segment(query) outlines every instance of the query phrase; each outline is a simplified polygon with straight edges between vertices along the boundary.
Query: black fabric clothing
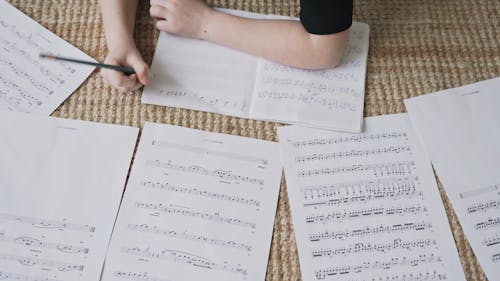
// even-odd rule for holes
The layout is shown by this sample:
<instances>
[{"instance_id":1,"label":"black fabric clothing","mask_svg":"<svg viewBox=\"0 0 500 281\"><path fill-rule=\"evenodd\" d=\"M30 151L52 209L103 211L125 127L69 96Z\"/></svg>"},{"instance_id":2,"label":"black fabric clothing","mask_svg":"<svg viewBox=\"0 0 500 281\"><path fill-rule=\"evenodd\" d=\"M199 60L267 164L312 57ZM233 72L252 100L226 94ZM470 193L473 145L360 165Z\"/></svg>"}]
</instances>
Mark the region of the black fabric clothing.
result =
<instances>
[{"instance_id":1,"label":"black fabric clothing","mask_svg":"<svg viewBox=\"0 0 500 281\"><path fill-rule=\"evenodd\" d=\"M312 34L324 35L337 33L348 29L352 24L353 0L300 0L300 19L305 29Z\"/></svg>"}]
</instances>

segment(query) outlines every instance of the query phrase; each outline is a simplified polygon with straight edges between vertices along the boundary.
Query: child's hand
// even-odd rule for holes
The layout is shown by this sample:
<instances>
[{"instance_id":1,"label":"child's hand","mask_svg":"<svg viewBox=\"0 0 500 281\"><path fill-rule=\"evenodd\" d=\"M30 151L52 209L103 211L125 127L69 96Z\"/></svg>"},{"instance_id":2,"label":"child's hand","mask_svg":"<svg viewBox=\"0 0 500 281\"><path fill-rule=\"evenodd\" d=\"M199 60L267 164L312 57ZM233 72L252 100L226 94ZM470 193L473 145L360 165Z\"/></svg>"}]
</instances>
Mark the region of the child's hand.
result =
<instances>
[{"instance_id":1,"label":"child's hand","mask_svg":"<svg viewBox=\"0 0 500 281\"><path fill-rule=\"evenodd\" d=\"M206 4L205 0L150 0L151 5L150 12L151 16L158 20L156 24L157 28L161 31L198 39L200 38L206 24L207 20L213 10Z\"/></svg>"},{"instance_id":2,"label":"child's hand","mask_svg":"<svg viewBox=\"0 0 500 281\"><path fill-rule=\"evenodd\" d=\"M109 51L104 63L108 64L132 67L136 73L129 76L127 76L120 72L108 69L101 69L101 75L108 84L116 88L122 92L128 92L133 91L149 83L149 68L142 58L138 50L134 47L131 47L118 52Z\"/></svg>"}]
</instances>

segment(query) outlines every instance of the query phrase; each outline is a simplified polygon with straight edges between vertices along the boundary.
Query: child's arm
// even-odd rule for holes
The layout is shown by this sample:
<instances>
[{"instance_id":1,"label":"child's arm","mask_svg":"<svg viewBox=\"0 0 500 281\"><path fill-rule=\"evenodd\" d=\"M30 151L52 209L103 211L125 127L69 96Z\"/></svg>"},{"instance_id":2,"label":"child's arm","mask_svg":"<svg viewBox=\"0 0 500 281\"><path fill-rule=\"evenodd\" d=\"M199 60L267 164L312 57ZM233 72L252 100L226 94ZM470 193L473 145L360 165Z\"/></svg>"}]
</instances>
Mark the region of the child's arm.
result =
<instances>
[{"instance_id":1,"label":"child's arm","mask_svg":"<svg viewBox=\"0 0 500 281\"><path fill-rule=\"evenodd\" d=\"M100 0L100 6L101 8L107 44L109 52L105 60L105 63L132 67L137 73L130 76L126 76L122 73L112 70L102 69L101 73L106 82L124 92L132 91L141 87L149 82L149 68L142 58L136 47L133 36L134 30L136 12L138 0Z\"/></svg>"},{"instance_id":2,"label":"child's arm","mask_svg":"<svg viewBox=\"0 0 500 281\"><path fill-rule=\"evenodd\" d=\"M157 27L162 31L205 40L236 49L277 62L300 68L313 69L332 68L340 63L348 38L348 30L328 35L317 35L309 33L300 22L285 20L260 20L248 19L225 14L214 10L208 7L204 0L151 0L150 14L158 20ZM349 9L348 13L353 13Z\"/></svg>"}]
</instances>

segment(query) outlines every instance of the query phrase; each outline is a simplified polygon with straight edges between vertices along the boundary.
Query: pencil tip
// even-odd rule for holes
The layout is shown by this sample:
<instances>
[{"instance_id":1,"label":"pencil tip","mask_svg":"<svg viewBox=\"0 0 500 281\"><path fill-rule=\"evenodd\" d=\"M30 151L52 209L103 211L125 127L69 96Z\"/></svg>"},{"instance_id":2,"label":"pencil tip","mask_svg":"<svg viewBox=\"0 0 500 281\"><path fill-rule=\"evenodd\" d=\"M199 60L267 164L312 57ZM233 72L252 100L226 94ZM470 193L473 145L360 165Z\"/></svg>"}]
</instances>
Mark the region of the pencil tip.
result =
<instances>
[{"instance_id":1,"label":"pencil tip","mask_svg":"<svg viewBox=\"0 0 500 281\"><path fill-rule=\"evenodd\" d=\"M52 59L56 59L55 55L54 57L53 55L40 53L39 56L41 58Z\"/></svg>"}]
</instances>

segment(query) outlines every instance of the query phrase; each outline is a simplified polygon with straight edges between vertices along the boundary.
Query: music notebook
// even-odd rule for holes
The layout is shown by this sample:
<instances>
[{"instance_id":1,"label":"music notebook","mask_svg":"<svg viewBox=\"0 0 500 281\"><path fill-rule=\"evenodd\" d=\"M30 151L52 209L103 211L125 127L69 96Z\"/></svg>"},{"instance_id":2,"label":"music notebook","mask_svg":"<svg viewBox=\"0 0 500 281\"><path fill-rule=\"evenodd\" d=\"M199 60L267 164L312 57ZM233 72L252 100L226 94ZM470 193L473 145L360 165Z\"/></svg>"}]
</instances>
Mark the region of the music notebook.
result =
<instances>
[{"instance_id":1,"label":"music notebook","mask_svg":"<svg viewBox=\"0 0 500 281\"><path fill-rule=\"evenodd\" d=\"M365 132L361 134L350 134L293 126L278 128L290 204L303 280L362 281L410 281L466 280L463 272L431 166L412 128L407 114L365 118Z\"/></svg>"},{"instance_id":2,"label":"music notebook","mask_svg":"<svg viewBox=\"0 0 500 281\"><path fill-rule=\"evenodd\" d=\"M72 64L58 61L42 60L38 57L40 53L63 54L75 58L90 61L94 60L36 22L4 0L0 0L0 110L4 110L49 115L66 99L70 96L93 71L94 67Z\"/></svg>"},{"instance_id":3,"label":"music notebook","mask_svg":"<svg viewBox=\"0 0 500 281\"><path fill-rule=\"evenodd\" d=\"M352 132L359 132L362 126L366 69L369 40L369 25L355 21L350 29L350 39L341 65L334 69L313 71L294 68L275 63L205 41L184 38L164 33L160 34L151 69L153 78L151 84L145 87L142 97L143 103L162 105L217 113L245 118L273 121ZM277 19L298 20L294 18L221 9L224 12L244 17L260 19Z\"/></svg>"},{"instance_id":4,"label":"music notebook","mask_svg":"<svg viewBox=\"0 0 500 281\"><path fill-rule=\"evenodd\" d=\"M138 128L95 123L5 111L0 111L0 280L42 281L96 281L100 280L106 252L120 202L138 133Z\"/></svg>"}]
</instances>

